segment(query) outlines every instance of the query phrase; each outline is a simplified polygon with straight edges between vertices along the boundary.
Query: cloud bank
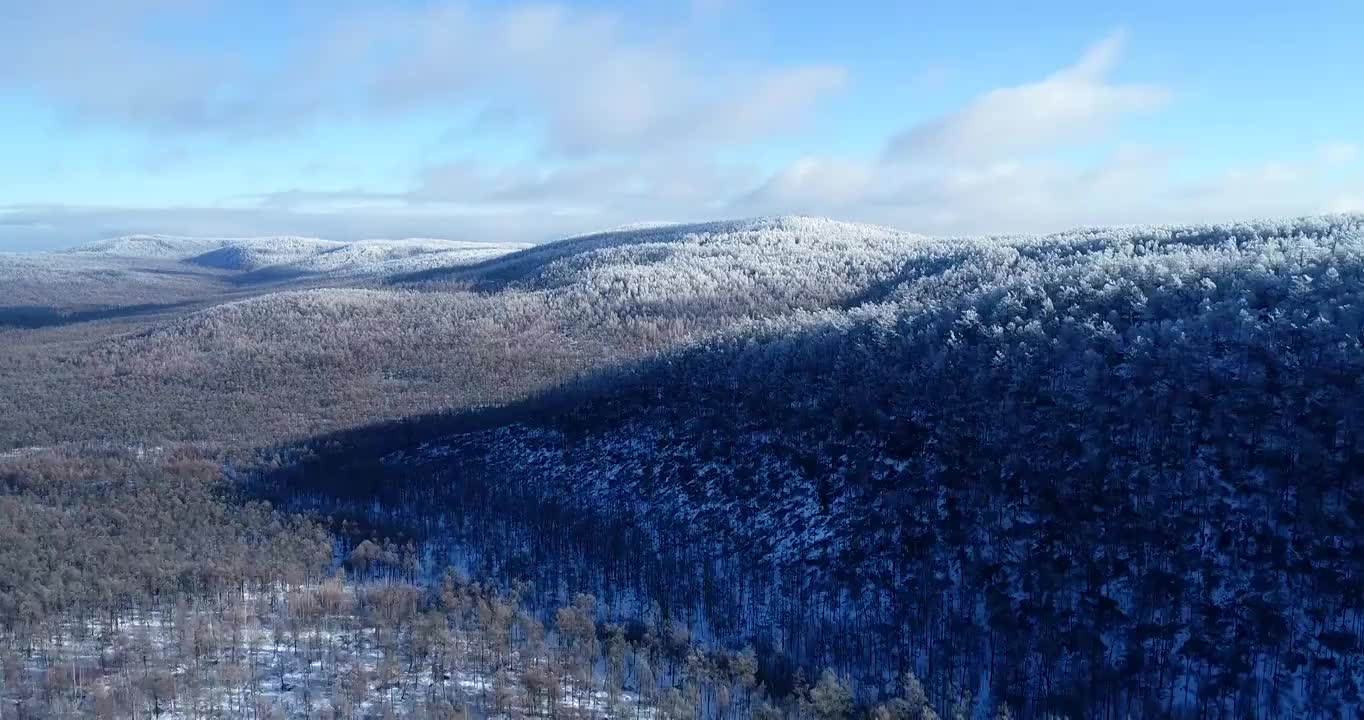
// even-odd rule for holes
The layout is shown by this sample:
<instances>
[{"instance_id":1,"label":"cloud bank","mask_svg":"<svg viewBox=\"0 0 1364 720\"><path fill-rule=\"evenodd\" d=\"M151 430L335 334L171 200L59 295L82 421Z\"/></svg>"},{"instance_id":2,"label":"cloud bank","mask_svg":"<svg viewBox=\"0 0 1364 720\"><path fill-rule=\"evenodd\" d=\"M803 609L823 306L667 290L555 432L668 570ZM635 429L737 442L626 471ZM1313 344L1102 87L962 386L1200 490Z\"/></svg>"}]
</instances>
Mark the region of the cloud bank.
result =
<instances>
[{"instance_id":1,"label":"cloud bank","mask_svg":"<svg viewBox=\"0 0 1364 720\"><path fill-rule=\"evenodd\" d=\"M1179 170L1180 149L1126 142L1121 129L1130 117L1156 117L1180 98L1161 82L1116 82L1128 38L1115 31L1041 78L981 91L948 113L903 125L867 156L825 154L816 147L774 167L756 160L773 141L789 137L835 106L857 79L838 63L763 63L698 51L690 37L624 14L553 4L473 4L447 0L409 5L337 4L335 12L300 17L309 30L275 52L253 57L157 32L165 22L207 22L225 6L216 0L118 0L96 4L58 1L7 5L0 29L0 86L66 112L71 123L109 123L154 137L206 136L244 143L261 136L302 136L339 119L431 112L451 116L452 137L494 139L530 132L534 151L518 159L489 153L430 160L400 189L279 187L191 207L93 207L65 202L0 206L0 249L53 246L131 232L219 235L298 234L345 238L413 235L533 242L638 221L686 221L760 214L823 214L931 233L1045 231L1085 224L1205 221L1247 216L1364 210L1364 176L1357 142L1325 137L1294 155L1191 178ZM709 0L684 8L690 22L721 22L734 3Z\"/></svg>"},{"instance_id":2,"label":"cloud bank","mask_svg":"<svg viewBox=\"0 0 1364 720\"><path fill-rule=\"evenodd\" d=\"M429 108L452 109L495 108L488 118L527 116L543 127L545 149L560 152L616 151L701 142L740 142L799 123L818 101L838 91L846 82L846 68L823 64L714 66L664 35L618 15L552 4L478 4L455 2L403 5L336 5L343 10L322 19L280 57L257 59L160 40L145 29L168 18L189 20L218 8L214 2L173 3L162 0L115 0L96 4L56 1L15 5L0 30L0 83L21 88L85 118L106 118L135 128L248 136L296 132L340 116Z\"/></svg>"},{"instance_id":3,"label":"cloud bank","mask_svg":"<svg viewBox=\"0 0 1364 720\"><path fill-rule=\"evenodd\" d=\"M1126 37L1118 31L1089 49L1075 64L1057 71L1040 81L993 90L979 97L960 110L903 131L890 139L886 152L887 159L900 161L929 159L980 161L1102 138L1124 115L1157 111L1169 101L1171 94L1167 88L1149 84L1116 85L1106 79L1119 59Z\"/></svg>"}]
</instances>

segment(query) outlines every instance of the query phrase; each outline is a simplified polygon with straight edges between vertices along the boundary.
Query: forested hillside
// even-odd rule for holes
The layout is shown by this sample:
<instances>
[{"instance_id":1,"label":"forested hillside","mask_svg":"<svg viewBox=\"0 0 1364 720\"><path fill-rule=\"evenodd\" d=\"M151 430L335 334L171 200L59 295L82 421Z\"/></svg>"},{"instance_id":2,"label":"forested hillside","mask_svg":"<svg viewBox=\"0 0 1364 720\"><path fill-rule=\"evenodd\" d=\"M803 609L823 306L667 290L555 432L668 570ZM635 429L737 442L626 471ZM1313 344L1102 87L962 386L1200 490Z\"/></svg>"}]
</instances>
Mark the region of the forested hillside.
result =
<instances>
[{"instance_id":1,"label":"forested hillside","mask_svg":"<svg viewBox=\"0 0 1364 720\"><path fill-rule=\"evenodd\" d=\"M774 692L752 649L730 652L693 642L686 629L657 613L633 617L579 592L560 606L533 605L528 583L483 584L421 558L412 544L360 539L344 528L333 537L315 522L247 500L208 455L188 448L171 451L33 452L0 455L0 709L6 718L290 718L613 717L780 716L777 706L842 718L852 709L848 688L831 672L810 683ZM892 706L920 715L929 710L917 678L905 677L906 691Z\"/></svg>"},{"instance_id":2,"label":"forested hillside","mask_svg":"<svg viewBox=\"0 0 1364 720\"><path fill-rule=\"evenodd\" d=\"M601 368L631 363L660 351L687 345L739 322L856 303L865 287L889 280L919 241L914 236L878 228L804 217L610 232L506 255L504 259L474 260L493 250L464 249L438 271L396 272L381 276L284 276L265 286L243 284L214 304L214 289L193 285L207 300L172 309L139 324L85 325L60 332L20 335L0 352L0 377L12 393L0 396L0 410L12 421L0 430L0 444L19 447L77 441L208 442L261 445L413 414L516 402ZM228 276L232 283L262 276L258 269ZM92 392L101 397L101 413L88 412ZM181 259L179 267L202 273L204 267ZM193 242L185 257L192 261L202 244Z\"/></svg>"},{"instance_id":3,"label":"forested hillside","mask_svg":"<svg viewBox=\"0 0 1364 720\"><path fill-rule=\"evenodd\" d=\"M886 679L910 669L932 679L931 693L943 707L969 690L985 704L1004 700L1024 716L1295 715L1353 713L1359 702L1364 500L1360 334L1364 246L1359 217L1230 226L1104 230L1040 237L952 241L904 240L886 271L824 270L818 252L788 263L808 273L783 289L822 288L821 309L788 299L785 313L732 312L741 320L685 349L613 368L497 416L436 419L393 426L384 440L340 438L302 469L280 476L298 502L421 532L434 544L468 547L494 570L543 573L541 584L571 577L609 596L667 598L672 611L704 625L720 643L754 642L851 676L863 697L875 698ZM669 262L705 267L705 252L658 249L647 230L638 249L616 239L580 241L580 251L543 249L543 266L514 257L489 270L489 282L538 288L600 281L647 302L669 291L723 313L723 279L748 277L728 253L696 284ZM675 229L691 249L707 246L703 229Z\"/></svg>"},{"instance_id":4,"label":"forested hillside","mask_svg":"<svg viewBox=\"0 0 1364 720\"><path fill-rule=\"evenodd\" d=\"M193 699L193 715L441 715L466 709L511 715L597 713L671 717L929 717L929 712L1022 717L1354 717L1364 670L1364 411L1363 406L1364 216L1220 225L1093 229L1040 237L930 238L869 226L798 217L622 229L513 252L422 241L345 244L133 237L72 253L0 258L0 282L25 293L23 322L0 327L0 452L3 565L0 639L20 655L0 696L36 708L108 706L116 717ZM63 680L54 668L107 657L96 684ZM215 626L201 644L177 628ZM80 295L57 306L67 280Z\"/></svg>"}]
</instances>

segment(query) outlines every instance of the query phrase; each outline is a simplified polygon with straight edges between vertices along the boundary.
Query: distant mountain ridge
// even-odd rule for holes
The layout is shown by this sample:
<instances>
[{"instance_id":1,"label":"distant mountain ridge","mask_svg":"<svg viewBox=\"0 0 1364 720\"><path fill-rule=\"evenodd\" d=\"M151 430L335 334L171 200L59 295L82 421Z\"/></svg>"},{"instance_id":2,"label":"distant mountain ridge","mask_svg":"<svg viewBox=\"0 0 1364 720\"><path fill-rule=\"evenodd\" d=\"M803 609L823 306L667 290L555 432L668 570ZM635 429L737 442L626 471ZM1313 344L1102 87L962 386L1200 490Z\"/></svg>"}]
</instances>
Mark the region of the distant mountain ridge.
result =
<instances>
[{"instance_id":1,"label":"distant mountain ridge","mask_svg":"<svg viewBox=\"0 0 1364 720\"><path fill-rule=\"evenodd\" d=\"M182 260L223 247L235 240L230 238L189 237L185 236L136 234L116 237L95 241L53 254L62 254L122 257L168 260Z\"/></svg>"},{"instance_id":2,"label":"distant mountain ridge","mask_svg":"<svg viewBox=\"0 0 1364 720\"><path fill-rule=\"evenodd\" d=\"M720 270L743 287L768 278L776 286L790 280L798 285L823 282L811 264L839 273L875 272L928 238L923 236L879 226L803 216L776 216L689 224L657 224L575 236L512 253L469 270L455 268L404 279L416 282L455 278L483 289L514 287L527 290L609 282L629 284L641 290L656 290L668 283L669 272L692 273ZM695 290L685 287L700 278L689 278L676 289L689 294ZM767 298L760 296L753 299L762 304Z\"/></svg>"},{"instance_id":3,"label":"distant mountain ridge","mask_svg":"<svg viewBox=\"0 0 1364 720\"><path fill-rule=\"evenodd\" d=\"M462 265L487 259L529 247L523 243L491 243L423 238L340 241L294 236L215 238L156 235L131 235L90 243L56 255L181 262L210 269L249 273L270 270L275 275L380 275Z\"/></svg>"}]
</instances>

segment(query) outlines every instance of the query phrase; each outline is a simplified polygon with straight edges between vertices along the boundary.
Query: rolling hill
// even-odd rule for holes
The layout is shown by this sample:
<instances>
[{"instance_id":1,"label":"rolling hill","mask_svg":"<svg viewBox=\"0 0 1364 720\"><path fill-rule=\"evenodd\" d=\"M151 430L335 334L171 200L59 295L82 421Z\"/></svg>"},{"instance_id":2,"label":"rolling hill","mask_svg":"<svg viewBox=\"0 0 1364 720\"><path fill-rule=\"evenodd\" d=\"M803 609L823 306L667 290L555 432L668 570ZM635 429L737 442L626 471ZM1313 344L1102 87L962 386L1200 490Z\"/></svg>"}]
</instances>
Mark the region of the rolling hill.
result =
<instances>
[{"instance_id":1,"label":"rolling hill","mask_svg":"<svg viewBox=\"0 0 1364 720\"><path fill-rule=\"evenodd\" d=\"M248 242L146 260L262 284L104 332L33 331L6 351L0 406L10 447L94 440L115 443L211 443L261 450L262 462L237 467L275 505L420 543L422 556L501 584L530 578L541 606L564 604L567 588L591 590L623 617L673 617L711 647L756 647L766 668L835 669L868 702L905 671L919 673L935 706L948 708L968 690L987 707L1003 701L1023 717L1351 713L1360 706L1364 491L1361 328L1364 324L1364 216L1338 216L1204 226L1099 228L1042 236L931 238L870 226L794 217L617 230L519 250L413 245L292 245L267 252Z\"/></svg>"},{"instance_id":2,"label":"rolling hill","mask_svg":"<svg viewBox=\"0 0 1364 720\"><path fill-rule=\"evenodd\" d=\"M750 643L809 667L835 667L871 698L888 678L907 669L933 679L932 696L949 699L962 687L1033 716L1161 715L1268 708L1274 713L1343 712L1358 705L1361 596L1352 590L1364 572L1364 417L1359 404L1364 296L1364 218L1348 216L1220 226L1099 229L1041 237L930 240L837 226L823 244L813 221L782 219L746 226L699 226L579 239L490 263L468 277L472 283L569 297L589 286L622 316L731 318L727 324L500 411L418 419L332 436L311 446L306 460L265 480L276 498L409 533L494 575L528 575L544 588L586 583L613 604L654 600L731 648Z\"/></svg>"}]
</instances>

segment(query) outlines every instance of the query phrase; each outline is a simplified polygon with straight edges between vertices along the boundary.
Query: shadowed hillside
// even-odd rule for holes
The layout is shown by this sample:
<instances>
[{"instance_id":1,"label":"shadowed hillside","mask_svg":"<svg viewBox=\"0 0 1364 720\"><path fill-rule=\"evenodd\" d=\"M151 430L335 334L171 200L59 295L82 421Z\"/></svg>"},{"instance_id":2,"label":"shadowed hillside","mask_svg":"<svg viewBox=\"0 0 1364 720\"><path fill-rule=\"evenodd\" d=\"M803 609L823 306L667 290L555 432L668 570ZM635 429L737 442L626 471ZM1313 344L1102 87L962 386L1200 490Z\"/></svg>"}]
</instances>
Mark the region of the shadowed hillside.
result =
<instances>
[{"instance_id":1,"label":"shadowed hillside","mask_svg":"<svg viewBox=\"0 0 1364 720\"><path fill-rule=\"evenodd\" d=\"M571 579L618 603L653 597L722 644L777 649L811 668L834 667L874 700L884 679L909 669L933 680L929 692L944 707L966 687L980 700L1005 701L1027 717L1117 715L1338 711L1358 704L1360 535L1364 495L1359 336L1364 244L1359 217L1270 224L1091 231L1049 237L918 243L885 279L858 288L869 301L739 323L679 351L612 369L559 393L490 416L416 421L318 443L313 458L267 481L277 498L417 534L497 576L531 575L542 588Z\"/></svg>"},{"instance_id":2,"label":"shadowed hillside","mask_svg":"<svg viewBox=\"0 0 1364 720\"><path fill-rule=\"evenodd\" d=\"M445 271L360 283L337 278L152 314L10 332L1 405L11 448L78 441L126 445L173 443L263 451L231 471L278 507L323 517L349 549L365 535L411 539L429 571L452 567L506 589L522 579L529 608L561 607L586 590L622 617L681 627L700 648L734 654L751 645L771 689L799 708L800 679L831 668L861 704L887 703L918 685L933 708L1008 706L1016 717L1338 715L1358 708L1364 490L1360 403L1364 217L1334 217L1214 226L1095 229L1045 236L938 239L802 217L630 230L572 239Z\"/></svg>"}]
</instances>

